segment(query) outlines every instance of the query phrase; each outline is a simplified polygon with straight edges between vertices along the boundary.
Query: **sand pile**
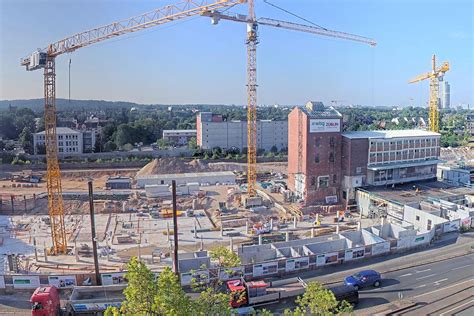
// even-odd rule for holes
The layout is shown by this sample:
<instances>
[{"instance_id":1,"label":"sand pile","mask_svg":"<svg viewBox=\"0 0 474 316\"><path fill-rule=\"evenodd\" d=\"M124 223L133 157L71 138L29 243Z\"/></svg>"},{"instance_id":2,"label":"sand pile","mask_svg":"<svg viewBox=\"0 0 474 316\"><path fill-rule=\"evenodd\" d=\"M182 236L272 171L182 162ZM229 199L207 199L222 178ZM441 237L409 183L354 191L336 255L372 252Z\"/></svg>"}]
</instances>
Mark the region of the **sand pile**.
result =
<instances>
[{"instance_id":1,"label":"sand pile","mask_svg":"<svg viewBox=\"0 0 474 316\"><path fill-rule=\"evenodd\" d=\"M162 158L158 159L155 159L146 165L135 174L138 176L157 174L184 173L195 172L203 172L208 171L207 165L199 160L193 160L189 162L176 158Z\"/></svg>"}]
</instances>

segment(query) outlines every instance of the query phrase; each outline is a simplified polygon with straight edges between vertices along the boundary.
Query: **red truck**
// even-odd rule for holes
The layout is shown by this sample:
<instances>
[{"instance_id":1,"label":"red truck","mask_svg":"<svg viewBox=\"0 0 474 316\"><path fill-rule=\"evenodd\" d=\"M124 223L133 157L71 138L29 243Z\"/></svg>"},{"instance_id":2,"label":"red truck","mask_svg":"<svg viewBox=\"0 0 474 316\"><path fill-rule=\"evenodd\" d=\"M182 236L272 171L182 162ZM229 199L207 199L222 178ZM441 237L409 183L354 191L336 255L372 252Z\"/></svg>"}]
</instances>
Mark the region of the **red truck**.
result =
<instances>
[{"instance_id":1,"label":"red truck","mask_svg":"<svg viewBox=\"0 0 474 316\"><path fill-rule=\"evenodd\" d=\"M275 302L285 298L298 296L303 294L306 287L306 283L301 278L297 277L298 278L293 278L269 282L261 280L257 281L246 281L242 279L231 280L226 282L227 288L231 294L231 299L230 304L234 309L243 306Z\"/></svg>"},{"instance_id":2,"label":"red truck","mask_svg":"<svg viewBox=\"0 0 474 316\"><path fill-rule=\"evenodd\" d=\"M60 300L58 291L56 287L52 286L47 286L43 287L39 287L35 290L30 299L32 306L32 316L55 316L60 314Z\"/></svg>"}]
</instances>

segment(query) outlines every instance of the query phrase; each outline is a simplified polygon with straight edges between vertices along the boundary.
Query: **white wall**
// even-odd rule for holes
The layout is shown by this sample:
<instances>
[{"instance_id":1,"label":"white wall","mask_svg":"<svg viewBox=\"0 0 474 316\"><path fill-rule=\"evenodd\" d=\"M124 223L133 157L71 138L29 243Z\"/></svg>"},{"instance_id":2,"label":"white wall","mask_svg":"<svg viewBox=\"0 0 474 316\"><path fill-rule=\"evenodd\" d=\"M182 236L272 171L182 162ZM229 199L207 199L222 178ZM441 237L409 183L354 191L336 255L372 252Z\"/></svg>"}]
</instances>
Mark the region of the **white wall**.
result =
<instances>
[{"instance_id":1,"label":"white wall","mask_svg":"<svg viewBox=\"0 0 474 316\"><path fill-rule=\"evenodd\" d=\"M448 220L424 211L415 208L407 205L405 205L404 210L404 221L414 225L417 228L428 230L428 221L431 221L431 228L438 224L443 224L449 221Z\"/></svg>"}]
</instances>

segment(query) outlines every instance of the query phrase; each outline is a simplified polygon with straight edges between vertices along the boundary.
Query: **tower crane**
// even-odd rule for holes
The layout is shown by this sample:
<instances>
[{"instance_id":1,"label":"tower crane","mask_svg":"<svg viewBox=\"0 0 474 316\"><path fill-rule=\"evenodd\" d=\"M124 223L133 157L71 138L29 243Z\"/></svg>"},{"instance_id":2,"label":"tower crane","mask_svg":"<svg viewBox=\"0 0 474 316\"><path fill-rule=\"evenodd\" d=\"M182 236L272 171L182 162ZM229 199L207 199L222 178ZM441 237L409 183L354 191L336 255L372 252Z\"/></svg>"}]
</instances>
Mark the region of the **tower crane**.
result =
<instances>
[{"instance_id":1,"label":"tower crane","mask_svg":"<svg viewBox=\"0 0 474 316\"><path fill-rule=\"evenodd\" d=\"M37 70L44 68L44 95L45 139L47 166L47 179L48 205L51 227L52 247L51 254L67 254L67 239L64 218L62 195L61 174L58 159L58 147L56 133L56 89L55 58L62 54L72 52L80 48L104 41L108 39L138 31L188 17L198 15L205 11L228 8L246 1L244 0L184 0L178 3L160 8L146 13L73 35L48 45L45 49L39 50L22 59L20 63L29 71Z\"/></svg>"},{"instance_id":2,"label":"tower crane","mask_svg":"<svg viewBox=\"0 0 474 316\"><path fill-rule=\"evenodd\" d=\"M228 20L247 24L247 116L247 124L248 150L247 154L248 166L247 178L248 176L247 192L248 196L252 197L256 195L256 166L257 146L256 142L257 134L256 106L257 102L256 88L257 86L256 73L256 50L258 42L258 25L262 25L291 30L310 33L323 36L355 41L375 46L377 41L368 38L352 34L327 29L310 25L304 25L291 22L267 18L256 18L254 8L254 0L249 0L249 16L241 14L232 14L209 11L203 13L202 15L209 16L213 24L218 24L219 20ZM300 165L302 157L298 159ZM301 173L301 167L297 168ZM302 152L302 147L298 150Z\"/></svg>"},{"instance_id":3,"label":"tower crane","mask_svg":"<svg viewBox=\"0 0 474 316\"><path fill-rule=\"evenodd\" d=\"M430 89L429 112L429 121L430 131L439 132L439 123L440 119L439 114L439 81L443 78L445 73L450 70L450 66L449 62L444 62L438 69L436 66L436 57L434 54L432 57L432 71L428 73L423 74L409 81L409 83L414 83L422 81L430 78Z\"/></svg>"},{"instance_id":4,"label":"tower crane","mask_svg":"<svg viewBox=\"0 0 474 316\"><path fill-rule=\"evenodd\" d=\"M72 52L80 48L112 38L192 16L198 15L211 17L212 24L217 24L220 19L247 23L247 108L248 130L248 196L253 197L256 193L257 122L256 117L257 91L256 68L256 50L258 42L258 25L263 25L310 33L325 36L361 42L375 46L376 41L363 37L346 33L328 30L323 28L266 18L256 18L254 0L182 0L181 2L126 19L70 36L51 44L46 48L35 52L25 58L21 59L21 65L30 71L44 68L44 91L47 173L48 203L53 244L51 251L54 254L64 254L67 250L66 232L64 222L64 212L62 200L61 175L58 160L58 150L56 134L56 121L55 58L62 54ZM216 10L229 8L242 3L248 3L248 15L232 15L222 13Z\"/></svg>"}]
</instances>

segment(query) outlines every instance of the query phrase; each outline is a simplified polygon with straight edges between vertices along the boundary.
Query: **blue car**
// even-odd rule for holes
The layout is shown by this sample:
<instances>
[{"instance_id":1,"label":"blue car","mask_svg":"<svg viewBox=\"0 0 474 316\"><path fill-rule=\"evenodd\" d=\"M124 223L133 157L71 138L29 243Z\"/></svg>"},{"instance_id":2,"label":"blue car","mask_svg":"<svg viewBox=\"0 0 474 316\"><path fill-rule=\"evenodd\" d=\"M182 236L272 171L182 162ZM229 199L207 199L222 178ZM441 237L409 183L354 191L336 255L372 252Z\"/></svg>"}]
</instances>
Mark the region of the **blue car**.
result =
<instances>
[{"instance_id":1,"label":"blue car","mask_svg":"<svg viewBox=\"0 0 474 316\"><path fill-rule=\"evenodd\" d=\"M380 286L381 282L381 274L373 270L365 270L357 273L351 276L346 277L343 284L352 286L358 289L371 286L378 287Z\"/></svg>"}]
</instances>

